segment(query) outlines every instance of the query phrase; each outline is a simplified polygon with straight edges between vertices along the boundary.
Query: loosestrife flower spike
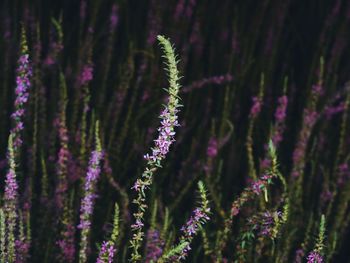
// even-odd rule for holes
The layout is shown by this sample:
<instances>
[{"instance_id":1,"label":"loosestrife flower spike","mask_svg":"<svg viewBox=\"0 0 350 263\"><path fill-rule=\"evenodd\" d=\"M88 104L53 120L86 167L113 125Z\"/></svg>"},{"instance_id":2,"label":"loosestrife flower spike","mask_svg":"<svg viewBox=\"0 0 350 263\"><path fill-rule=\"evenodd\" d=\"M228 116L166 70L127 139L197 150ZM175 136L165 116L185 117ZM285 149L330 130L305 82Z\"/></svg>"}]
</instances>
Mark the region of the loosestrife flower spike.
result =
<instances>
[{"instance_id":1,"label":"loosestrife flower spike","mask_svg":"<svg viewBox=\"0 0 350 263\"><path fill-rule=\"evenodd\" d=\"M310 252L307 258L308 261L306 262L311 263L323 263L324 261L323 255L322 257L324 247L325 231L325 217L323 214L321 217L319 234L316 245L314 250Z\"/></svg>"},{"instance_id":2,"label":"loosestrife flower spike","mask_svg":"<svg viewBox=\"0 0 350 263\"><path fill-rule=\"evenodd\" d=\"M151 186L154 172L161 166L161 161L165 159L170 147L175 140L175 127L179 126L177 113L180 106L178 94L180 86L178 82L180 77L177 67L177 62L174 50L169 40L162 36L157 37L164 53L165 63L168 74L169 86L166 90L169 96L168 101L160 115L161 123L158 129L159 133L158 137L155 141L154 139L155 145L152 149L152 153L144 156L147 161L147 166L141 177L137 180L132 188L137 192L137 196L133 201L137 206L137 212L133 214L135 218L135 222L131 227L134 233L130 243L132 248L131 261L137 261L141 259L141 256L138 251L144 238L143 221L144 214L147 207L146 202L146 195L145 190Z\"/></svg>"},{"instance_id":3,"label":"loosestrife flower spike","mask_svg":"<svg viewBox=\"0 0 350 263\"><path fill-rule=\"evenodd\" d=\"M16 179L16 173L15 169L16 169L14 148L13 141L13 134L10 134L8 142L8 154L9 170L6 176L5 185L4 206L5 204L5 224L6 222L5 230L7 234L7 241L6 245L7 251L7 262L14 262L16 257L15 246L15 233L17 222L18 217L17 212L17 200L18 192L17 194L18 186Z\"/></svg>"},{"instance_id":4,"label":"loosestrife flower spike","mask_svg":"<svg viewBox=\"0 0 350 263\"><path fill-rule=\"evenodd\" d=\"M60 211L63 207L66 192L68 187L67 182L67 165L70 155L68 147L69 139L68 134L68 130L66 124L66 109L68 100L67 99L67 89L63 73L60 73L60 83L61 93L60 110L58 118L58 134L60 142L60 149L58 154L57 169L58 181L58 185L56 189L56 193L55 197L56 201L56 205Z\"/></svg>"},{"instance_id":5,"label":"loosestrife flower spike","mask_svg":"<svg viewBox=\"0 0 350 263\"><path fill-rule=\"evenodd\" d=\"M115 205L115 212L114 217L113 228L111 237L109 241L103 241L99 254L98 258L96 262L97 263L112 263L116 252L116 248L115 248L117 240L119 233L119 207L117 203Z\"/></svg>"},{"instance_id":6,"label":"loosestrife flower spike","mask_svg":"<svg viewBox=\"0 0 350 263\"><path fill-rule=\"evenodd\" d=\"M99 123L97 120L95 131L95 137L96 143L95 150L91 154L89 165L87 173L85 180L84 191L84 196L81 203L80 216L80 223L78 227L81 231L80 245L79 258L79 262L82 263L87 262L88 239L90 235L91 219L93 211L95 196L96 198L96 189L95 191L97 181L100 174L100 164L102 157L102 152L101 143L99 137Z\"/></svg>"},{"instance_id":7,"label":"loosestrife flower spike","mask_svg":"<svg viewBox=\"0 0 350 263\"><path fill-rule=\"evenodd\" d=\"M210 210L209 206L209 202L207 198L207 194L203 182L199 181L198 184L201 202L199 207L196 208L193 212L193 214L187 222L186 225L181 228L181 230L183 233L180 239L180 243L179 245L186 242L188 245L183 247L183 248L178 254L176 258L172 258L176 261L179 261L185 259L191 249L190 244L194 237L198 232L201 227L210 219L209 216Z\"/></svg>"},{"instance_id":8,"label":"loosestrife flower spike","mask_svg":"<svg viewBox=\"0 0 350 263\"><path fill-rule=\"evenodd\" d=\"M0 208L0 260L1 262L5 262L6 260L6 233L5 229L6 229L5 219L5 215L4 210Z\"/></svg>"},{"instance_id":9,"label":"loosestrife flower spike","mask_svg":"<svg viewBox=\"0 0 350 263\"><path fill-rule=\"evenodd\" d=\"M15 151L15 155L17 155L17 150L22 144L22 140L20 134L24 127L23 122L23 118L25 110L24 109L24 104L28 101L29 95L28 89L29 89L31 84L30 79L32 75L32 70L31 65L29 60L28 47L27 45L25 29L22 26L21 49L21 54L18 63L16 82L16 87L15 91L16 97L14 105L15 109L11 116L14 122L14 126L11 130L11 134L13 134L13 147Z\"/></svg>"},{"instance_id":10,"label":"loosestrife flower spike","mask_svg":"<svg viewBox=\"0 0 350 263\"><path fill-rule=\"evenodd\" d=\"M152 229L152 228L147 231L147 240L145 250L145 261L146 263L155 262L162 256L164 244L164 241L161 239L159 231L156 229Z\"/></svg>"}]
</instances>

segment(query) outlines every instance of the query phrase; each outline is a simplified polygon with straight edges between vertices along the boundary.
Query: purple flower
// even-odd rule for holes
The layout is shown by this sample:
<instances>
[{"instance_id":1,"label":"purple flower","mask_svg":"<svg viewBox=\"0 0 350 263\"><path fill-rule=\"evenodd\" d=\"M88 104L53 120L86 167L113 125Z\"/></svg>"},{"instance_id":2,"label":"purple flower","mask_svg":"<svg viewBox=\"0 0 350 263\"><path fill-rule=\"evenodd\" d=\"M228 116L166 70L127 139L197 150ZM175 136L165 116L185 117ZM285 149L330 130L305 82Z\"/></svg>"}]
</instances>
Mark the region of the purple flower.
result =
<instances>
[{"instance_id":1,"label":"purple flower","mask_svg":"<svg viewBox=\"0 0 350 263\"><path fill-rule=\"evenodd\" d=\"M311 263L323 263L324 261L322 256L316 251L312 251L308 256L307 259L308 261L306 262Z\"/></svg>"},{"instance_id":2,"label":"purple flower","mask_svg":"<svg viewBox=\"0 0 350 263\"><path fill-rule=\"evenodd\" d=\"M64 109L61 118L56 120L54 125L58 128L58 132L60 143L60 147L58 155L57 166L56 170L58 177L58 185L56 189L55 197L56 205L58 209L62 209L64 202L64 193L68 190L67 174L68 160L72 158L70 152L68 149L68 141L69 141L67 128L65 122L65 106L63 106Z\"/></svg>"},{"instance_id":3,"label":"purple flower","mask_svg":"<svg viewBox=\"0 0 350 263\"><path fill-rule=\"evenodd\" d=\"M22 263L27 262L28 252L29 252L30 244L25 240L16 240L15 243L17 253L16 262L17 263Z\"/></svg>"},{"instance_id":4,"label":"purple flower","mask_svg":"<svg viewBox=\"0 0 350 263\"><path fill-rule=\"evenodd\" d=\"M316 84L312 86L312 94L316 95L317 96L322 95L323 93L323 89L321 85L320 84Z\"/></svg>"},{"instance_id":5,"label":"purple flower","mask_svg":"<svg viewBox=\"0 0 350 263\"><path fill-rule=\"evenodd\" d=\"M301 131L299 135L299 139L297 143L296 147L293 153L293 165L292 176L294 177L298 177L302 173L304 166L304 158L307 147L307 144L313 128L317 119L318 115L319 114L315 111L310 109L306 109L304 110L303 119L303 123Z\"/></svg>"},{"instance_id":6,"label":"purple flower","mask_svg":"<svg viewBox=\"0 0 350 263\"><path fill-rule=\"evenodd\" d=\"M139 219L137 219L135 223L136 224L132 224L131 227L133 230L142 229L143 225L144 226L143 222Z\"/></svg>"},{"instance_id":7,"label":"purple flower","mask_svg":"<svg viewBox=\"0 0 350 263\"><path fill-rule=\"evenodd\" d=\"M321 198L322 202L326 202L330 201L333 197L333 193L327 189L321 192Z\"/></svg>"},{"instance_id":8,"label":"purple flower","mask_svg":"<svg viewBox=\"0 0 350 263\"><path fill-rule=\"evenodd\" d=\"M218 151L218 143L216 138L212 137L213 138L210 138L207 149L207 156L211 158L213 158L217 155Z\"/></svg>"},{"instance_id":9,"label":"purple flower","mask_svg":"<svg viewBox=\"0 0 350 263\"><path fill-rule=\"evenodd\" d=\"M262 104L261 98L255 96L251 99L253 100L253 105L250 112L250 116L253 118L256 118L258 114L259 114L261 110Z\"/></svg>"},{"instance_id":10,"label":"purple flower","mask_svg":"<svg viewBox=\"0 0 350 263\"><path fill-rule=\"evenodd\" d=\"M210 219L208 215L210 212L210 208L206 208L205 210L202 208L196 208L193 212L193 214L187 222L186 225L181 228L182 233L183 231L183 235L182 239L188 241L191 241L194 235L198 232L199 228L202 224L204 224ZM178 258L179 259L184 259L187 255L190 250L191 250L190 243L191 242L188 242L188 244L184 249Z\"/></svg>"},{"instance_id":11,"label":"purple flower","mask_svg":"<svg viewBox=\"0 0 350 263\"><path fill-rule=\"evenodd\" d=\"M247 202L251 200L256 196L254 195L260 195L263 189L267 187L267 185L271 183L272 175L264 175L259 178L259 179L252 182L250 186L245 189L241 194L240 197L233 202L231 208L231 213L229 221L227 221L229 225L231 225L233 217L237 215L240 211L241 207Z\"/></svg>"},{"instance_id":12,"label":"purple flower","mask_svg":"<svg viewBox=\"0 0 350 263\"><path fill-rule=\"evenodd\" d=\"M193 82L191 85L186 86L181 89L181 92L186 93L187 93L195 89L198 89L203 87L204 86L213 84L214 85L221 85L232 82L233 80L233 76L229 74L225 74L227 75L215 76L209 78L205 78L201 80Z\"/></svg>"},{"instance_id":13,"label":"purple flower","mask_svg":"<svg viewBox=\"0 0 350 263\"><path fill-rule=\"evenodd\" d=\"M81 233L80 251L79 255L81 261L85 262L87 257L88 241L90 231L91 221L92 212L93 212L94 201L96 197L95 190L96 183L98 178L100 174L100 162L102 158L102 152L98 143L96 150L91 153L87 174L85 180L84 191L84 195L83 199L81 203L80 216L80 223L77 227L82 230Z\"/></svg>"},{"instance_id":14,"label":"purple flower","mask_svg":"<svg viewBox=\"0 0 350 263\"><path fill-rule=\"evenodd\" d=\"M150 229L152 230L148 230L147 234L146 251L146 258L145 262L148 263L152 262L151 261L155 262L162 256L164 244L164 241L160 239L159 231Z\"/></svg>"},{"instance_id":15,"label":"purple flower","mask_svg":"<svg viewBox=\"0 0 350 263\"><path fill-rule=\"evenodd\" d=\"M266 186L268 182L268 180L272 178L272 176L270 175L263 175L261 178L253 182L251 186L251 190L257 195L259 195Z\"/></svg>"},{"instance_id":16,"label":"purple flower","mask_svg":"<svg viewBox=\"0 0 350 263\"><path fill-rule=\"evenodd\" d=\"M338 166L338 175L337 182L338 186L343 186L346 181L350 179L350 170L347 163L343 163Z\"/></svg>"},{"instance_id":17,"label":"purple flower","mask_svg":"<svg viewBox=\"0 0 350 263\"><path fill-rule=\"evenodd\" d=\"M304 256L305 255L304 250L300 248L300 249L297 250L296 253L295 263L301 263Z\"/></svg>"},{"instance_id":18,"label":"purple flower","mask_svg":"<svg viewBox=\"0 0 350 263\"><path fill-rule=\"evenodd\" d=\"M7 174L6 176L5 185L6 183L5 190L5 200L10 201L15 201L17 197L17 192L18 186L16 180L16 175L14 170L10 169Z\"/></svg>"},{"instance_id":19,"label":"purple flower","mask_svg":"<svg viewBox=\"0 0 350 263\"><path fill-rule=\"evenodd\" d=\"M105 241L104 241L101 248L98 259L97 259L96 263L112 263L114 258L115 252L116 254L116 249L114 248L113 243Z\"/></svg>"},{"instance_id":20,"label":"purple flower","mask_svg":"<svg viewBox=\"0 0 350 263\"><path fill-rule=\"evenodd\" d=\"M82 23L85 18L86 16L86 9L87 5L86 0L82 0L80 4L80 18Z\"/></svg>"},{"instance_id":21,"label":"purple flower","mask_svg":"<svg viewBox=\"0 0 350 263\"><path fill-rule=\"evenodd\" d=\"M335 106L327 106L324 111L325 111L326 118L329 119L334 115L338 113L342 112L346 109L346 105L345 102L340 103L339 105Z\"/></svg>"},{"instance_id":22,"label":"purple flower","mask_svg":"<svg viewBox=\"0 0 350 263\"><path fill-rule=\"evenodd\" d=\"M30 79L32 75L32 71L30 62L27 48L24 35L23 34L22 45L22 53L18 61L17 75L16 80L16 87L15 92L16 96L14 105L16 110L10 115L14 121L14 126L11 130L11 132L14 136L14 148L15 150L21 146L22 142L20 136L20 132L24 129L22 120L25 112L23 106L28 101L29 95L28 89L30 88Z\"/></svg>"},{"instance_id":23,"label":"purple flower","mask_svg":"<svg viewBox=\"0 0 350 263\"><path fill-rule=\"evenodd\" d=\"M18 185L16 179L16 175L15 171L16 167L13 143L13 134L10 134L8 142L8 152L7 157L9 165L9 170L6 176L5 184L4 205L4 212L7 228L7 232L6 234L8 238L7 248L9 261L13 262L16 256L16 252L15 247L16 247L15 240L15 234L17 222L17 195Z\"/></svg>"},{"instance_id":24,"label":"purple flower","mask_svg":"<svg viewBox=\"0 0 350 263\"><path fill-rule=\"evenodd\" d=\"M276 110L275 114L275 118L277 122L281 122L285 119L286 115L286 110L288 102L288 100L287 96L284 95L277 99L279 104Z\"/></svg>"},{"instance_id":25,"label":"purple flower","mask_svg":"<svg viewBox=\"0 0 350 263\"><path fill-rule=\"evenodd\" d=\"M240 208L235 206L232 206L231 211L231 215L233 216L237 216L235 215L239 214L240 210Z\"/></svg>"},{"instance_id":26,"label":"purple flower","mask_svg":"<svg viewBox=\"0 0 350 263\"><path fill-rule=\"evenodd\" d=\"M306 109L304 113L305 123L306 123L310 126L313 126L315 123L317 119L318 115L319 114L315 111L310 110Z\"/></svg>"},{"instance_id":27,"label":"purple flower","mask_svg":"<svg viewBox=\"0 0 350 263\"><path fill-rule=\"evenodd\" d=\"M143 156L147 161L151 163L155 163L160 160L164 158L169 151L169 149L172 144L175 140L174 138L175 134L174 127L179 126L176 115L172 116L167 108L165 108L160 115L161 120L161 125L158 129L159 133L158 137L155 141L154 139L155 145L156 146L152 148L152 153L151 155L147 154ZM139 187L135 188L136 184L134 187L135 191ZM177 110L175 110L175 113L177 113Z\"/></svg>"},{"instance_id":28,"label":"purple flower","mask_svg":"<svg viewBox=\"0 0 350 263\"><path fill-rule=\"evenodd\" d=\"M64 227L66 228L64 232L63 233L63 239L58 241L57 242L57 243L61 250L63 255L63 258L61 258L62 261L69 262L73 262L75 257L75 244L74 240L75 234L75 228L73 224L68 224Z\"/></svg>"},{"instance_id":29,"label":"purple flower","mask_svg":"<svg viewBox=\"0 0 350 263\"><path fill-rule=\"evenodd\" d=\"M79 81L81 86L88 84L93 78L93 66L90 64L88 64L84 66L80 76L79 77Z\"/></svg>"},{"instance_id":30,"label":"purple flower","mask_svg":"<svg viewBox=\"0 0 350 263\"><path fill-rule=\"evenodd\" d=\"M166 157L170 147L175 140L174 138L175 134L175 127L179 126L177 113L180 106L178 95L179 89L176 60L173 49L169 41L162 36L158 36L159 41L164 48L168 62L168 67L170 79L170 86L168 91L169 95L167 103L160 115L161 122L158 130L159 134L157 139L154 140L155 146L151 148L152 152L151 154L147 154L143 157L147 160L147 165L145 170L133 188L137 192L137 196L133 201L137 206L137 212L134 212L135 222L132 226L132 230L134 231L133 237L130 241L131 246L133 249L131 256L131 261L137 261L141 257L138 251L143 240L144 234L142 230L143 224L143 217L147 207L145 195L146 197L145 190L151 186L154 172L161 166L161 161Z\"/></svg>"},{"instance_id":31,"label":"purple flower","mask_svg":"<svg viewBox=\"0 0 350 263\"><path fill-rule=\"evenodd\" d=\"M118 6L115 4L113 4L112 8L112 12L110 16L110 30L112 33L115 29L118 23Z\"/></svg>"},{"instance_id":32,"label":"purple flower","mask_svg":"<svg viewBox=\"0 0 350 263\"><path fill-rule=\"evenodd\" d=\"M275 225L276 220L279 218L281 218L282 214L280 211L276 211L272 213L268 211L264 213L263 212L262 221L260 228L259 236L273 237L274 233L273 232L273 228Z\"/></svg>"}]
</instances>

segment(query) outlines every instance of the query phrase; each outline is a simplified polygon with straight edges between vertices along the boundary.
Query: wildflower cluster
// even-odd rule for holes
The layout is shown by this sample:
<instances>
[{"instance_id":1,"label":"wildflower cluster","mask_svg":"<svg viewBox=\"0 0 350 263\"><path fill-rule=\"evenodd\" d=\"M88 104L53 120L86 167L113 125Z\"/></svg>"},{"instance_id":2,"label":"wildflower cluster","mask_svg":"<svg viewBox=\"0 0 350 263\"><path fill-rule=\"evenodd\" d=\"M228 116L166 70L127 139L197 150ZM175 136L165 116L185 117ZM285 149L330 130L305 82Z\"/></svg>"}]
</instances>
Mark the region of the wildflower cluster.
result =
<instances>
[{"instance_id":1,"label":"wildflower cluster","mask_svg":"<svg viewBox=\"0 0 350 263\"><path fill-rule=\"evenodd\" d=\"M236 250L236 257L241 261L247 261L246 257L247 249L252 242L255 238L260 239L260 243L264 238L268 238L273 240L277 237L276 226L282 218L282 212L276 211L271 212L267 211L262 213L258 213L252 216L247 220L247 224L243 228L242 233L237 241ZM256 248L258 252L260 249L258 245Z\"/></svg>"}]
</instances>

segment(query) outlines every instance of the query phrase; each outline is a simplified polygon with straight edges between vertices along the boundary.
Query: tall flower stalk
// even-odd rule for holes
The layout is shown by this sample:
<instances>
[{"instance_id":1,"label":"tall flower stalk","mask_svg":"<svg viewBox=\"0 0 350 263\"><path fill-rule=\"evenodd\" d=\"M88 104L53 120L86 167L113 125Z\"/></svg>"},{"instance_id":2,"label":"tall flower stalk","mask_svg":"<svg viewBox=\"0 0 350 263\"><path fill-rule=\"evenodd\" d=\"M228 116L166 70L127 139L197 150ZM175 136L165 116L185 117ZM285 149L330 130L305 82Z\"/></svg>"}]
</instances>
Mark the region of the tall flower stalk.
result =
<instances>
[{"instance_id":1,"label":"tall flower stalk","mask_svg":"<svg viewBox=\"0 0 350 263\"><path fill-rule=\"evenodd\" d=\"M210 219L209 216L210 213L209 202L207 198L206 190L204 186L203 182L199 181L198 184L201 202L200 201L200 206L196 208L193 212L193 214L187 222L181 229L182 235L180 238L180 244L186 243L187 245L183 247L183 249L178 253L177 257L172 258L177 262L186 258L188 254L191 249L190 244L195 236L198 232L201 227Z\"/></svg>"},{"instance_id":2,"label":"tall flower stalk","mask_svg":"<svg viewBox=\"0 0 350 263\"><path fill-rule=\"evenodd\" d=\"M325 232L325 217L326 216L322 215L320 224L319 233L319 234L316 245L313 251L310 252L307 258L307 262L310 263L320 263L324 262L323 253L324 248Z\"/></svg>"},{"instance_id":3,"label":"tall flower stalk","mask_svg":"<svg viewBox=\"0 0 350 263\"><path fill-rule=\"evenodd\" d=\"M14 122L14 126L12 127L8 141L8 150L7 157L9 166L9 170L6 176L5 184L4 207L6 242L6 262L14 262L16 259L16 240L15 233L17 225L17 217L18 219L17 208L18 186L16 178L16 164L15 160L18 154L22 141L20 133L24 129L23 121L24 111L24 106L28 99L29 95L28 90L30 86L30 78L32 74L31 66L29 60L28 48L26 40L26 34L24 29L22 26L21 43L21 54L19 58L18 63L15 92L16 96L14 104L14 111L11 116Z\"/></svg>"},{"instance_id":4,"label":"tall flower stalk","mask_svg":"<svg viewBox=\"0 0 350 263\"><path fill-rule=\"evenodd\" d=\"M100 174L100 164L102 157L102 150L101 143L99 137L99 124L100 123L96 122L95 131L95 150L91 154L89 165L87 173L85 180L84 191L84 196L81 203L80 216L80 223L77 228L81 229L80 245L79 258L79 262L82 263L87 262L88 252L88 246L91 228L91 219L93 211L94 203L96 195L96 184Z\"/></svg>"},{"instance_id":5,"label":"tall flower stalk","mask_svg":"<svg viewBox=\"0 0 350 263\"><path fill-rule=\"evenodd\" d=\"M64 76L61 72L60 77L61 96L60 105L60 110L58 118L58 134L59 138L60 148L58 155L57 167L58 183L56 190L55 198L57 208L62 209L63 207L65 196L67 189L67 162L70 154L68 148L69 137L68 136L68 131L66 125L66 117L67 95L67 91Z\"/></svg>"},{"instance_id":6,"label":"tall flower stalk","mask_svg":"<svg viewBox=\"0 0 350 263\"><path fill-rule=\"evenodd\" d=\"M15 245L15 233L17 222L16 222L18 217L17 210L18 185L16 179L16 169L13 140L13 134L10 134L8 142L8 152L9 170L6 176L5 185L5 189L4 202L5 207L4 212L5 216L5 220L6 246L7 262L14 262L16 258Z\"/></svg>"},{"instance_id":7,"label":"tall flower stalk","mask_svg":"<svg viewBox=\"0 0 350 263\"><path fill-rule=\"evenodd\" d=\"M60 147L58 155L56 172L58 177L57 187L55 193L55 204L58 217L58 221L62 223L62 228L60 232L59 240L57 242L60 249L59 257L67 262L73 262L75 250L74 241L75 226L72 222L72 210L69 204L68 197L68 160L72 157L68 147L69 141L68 130L66 124L66 109L68 100L67 97L67 89L64 75L60 72L60 88L61 96L59 106L59 114L57 124Z\"/></svg>"},{"instance_id":8,"label":"tall flower stalk","mask_svg":"<svg viewBox=\"0 0 350 263\"><path fill-rule=\"evenodd\" d=\"M180 106L178 94L180 86L178 82L179 80L179 73L177 67L177 62L174 50L169 40L162 36L158 36L157 38L164 52L165 63L169 74L169 88L166 90L169 95L168 101L160 115L161 123L160 127L158 129L159 133L158 137L155 141L154 139L155 145L152 149L152 153L144 156L147 161L147 166L141 177L137 179L133 187L133 189L137 192L137 196L133 201L137 206L137 211L133 214L135 218L135 222L131 227L134 233L130 243L132 249L131 261L137 261L141 260L141 256L138 252L144 238L143 221L145 211L147 207L146 202L146 195L145 191L151 186L153 179L153 175L157 169L161 167L161 161L165 159L170 147L174 141L175 132L174 130L176 126L179 126L177 113Z\"/></svg>"},{"instance_id":9,"label":"tall flower stalk","mask_svg":"<svg viewBox=\"0 0 350 263\"><path fill-rule=\"evenodd\" d=\"M253 152L253 131L255 123L262 109L263 104L264 88L265 79L264 74L261 74L259 93L258 96L256 96L252 97L252 101L253 103L251 107L249 116L249 120L246 143L247 156L248 162L249 176L254 180L258 179L255 166Z\"/></svg>"},{"instance_id":10,"label":"tall flower stalk","mask_svg":"<svg viewBox=\"0 0 350 263\"><path fill-rule=\"evenodd\" d=\"M96 262L97 263L113 263L114 258L116 251L116 247L117 239L119 235L119 207L117 203L115 205L115 210L112 234L110 240L106 241L103 242L100 250L98 258Z\"/></svg>"},{"instance_id":11,"label":"tall flower stalk","mask_svg":"<svg viewBox=\"0 0 350 263\"><path fill-rule=\"evenodd\" d=\"M4 211L1 207L0 212L0 262L5 262L6 260L6 229L5 231L6 226L5 221L5 216Z\"/></svg>"},{"instance_id":12,"label":"tall flower stalk","mask_svg":"<svg viewBox=\"0 0 350 263\"><path fill-rule=\"evenodd\" d=\"M24 105L28 100L29 94L28 90L30 87L30 78L32 75L32 71L29 59L28 48L26 38L26 34L24 29L22 26L21 45L21 54L18 63L16 82L16 87L15 91L16 97L14 105L15 109L11 116L14 122L14 126L11 130L11 134L13 134L13 146L16 156L18 150L22 144L22 140L20 134L24 127L23 122L23 118L25 110L24 109Z\"/></svg>"}]
</instances>

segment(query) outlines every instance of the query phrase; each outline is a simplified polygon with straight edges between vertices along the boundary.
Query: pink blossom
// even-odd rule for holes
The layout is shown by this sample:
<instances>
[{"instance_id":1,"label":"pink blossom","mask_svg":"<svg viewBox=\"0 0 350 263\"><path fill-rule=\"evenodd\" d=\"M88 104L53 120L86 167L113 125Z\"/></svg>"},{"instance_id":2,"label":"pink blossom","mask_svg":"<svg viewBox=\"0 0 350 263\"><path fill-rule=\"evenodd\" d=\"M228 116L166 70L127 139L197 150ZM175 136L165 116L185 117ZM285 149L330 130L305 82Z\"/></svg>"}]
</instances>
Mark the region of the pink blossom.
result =
<instances>
[{"instance_id":1,"label":"pink blossom","mask_svg":"<svg viewBox=\"0 0 350 263\"><path fill-rule=\"evenodd\" d=\"M253 118L256 118L258 114L259 114L261 110L262 104L261 98L255 96L255 97L252 98L253 102L253 105L250 112L250 116Z\"/></svg>"}]
</instances>

